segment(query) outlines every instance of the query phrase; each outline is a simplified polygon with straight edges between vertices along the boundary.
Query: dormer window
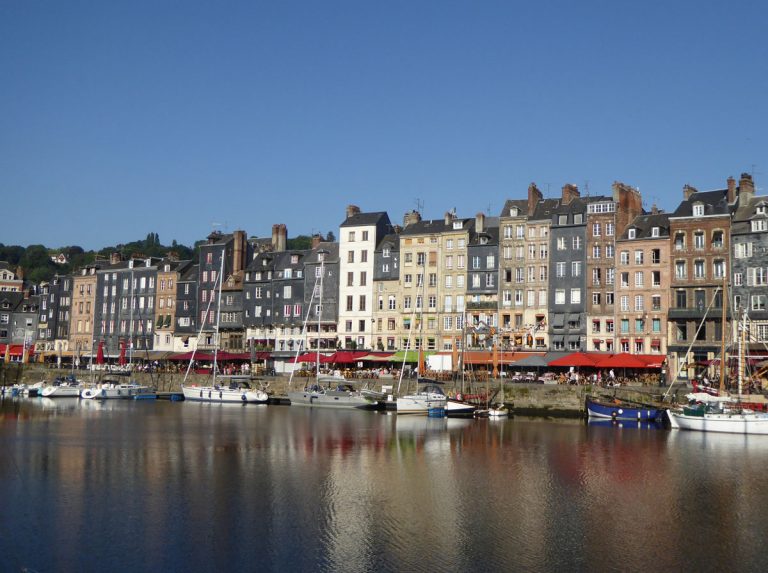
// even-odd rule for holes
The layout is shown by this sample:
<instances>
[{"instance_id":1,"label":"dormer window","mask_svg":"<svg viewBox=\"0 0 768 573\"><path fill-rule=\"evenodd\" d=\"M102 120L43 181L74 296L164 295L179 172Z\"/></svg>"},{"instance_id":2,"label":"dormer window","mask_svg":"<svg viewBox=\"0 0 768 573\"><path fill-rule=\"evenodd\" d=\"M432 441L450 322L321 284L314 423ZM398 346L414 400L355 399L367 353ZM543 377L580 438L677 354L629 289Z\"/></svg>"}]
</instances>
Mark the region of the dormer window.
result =
<instances>
[{"instance_id":1,"label":"dormer window","mask_svg":"<svg viewBox=\"0 0 768 573\"><path fill-rule=\"evenodd\" d=\"M757 220L751 220L751 230L754 232L759 232L768 230L768 220L764 219Z\"/></svg>"},{"instance_id":2,"label":"dormer window","mask_svg":"<svg viewBox=\"0 0 768 573\"><path fill-rule=\"evenodd\" d=\"M697 217L704 216L704 204L702 203L696 203L694 204L693 205L693 216Z\"/></svg>"},{"instance_id":3,"label":"dormer window","mask_svg":"<svg viewBox=\"0 0 768 573\"><path fill-rule=\"evenodd\" d=\"M454 221L453 224L453 228L454 230L458 230L462 229L463 225L462 221Z\"/></svg>"},{"instance_id":4,"label":"dormer window","mask_svg":"<svg viewBox=\"0 0 768 573\"><path fill-rule=\"evenodd\" d=\"M291 256L291 264L297 264L298 262L299 256L295 254Z\"/></svg>"},{"instance_id":5,"label":"dormer window","mask_svg":"<svg viewBox=\"0 0 768 573\"><path fill-rule=\"evenodd\" d=\"M382 257L385 258L389 258L390 256L391 251L389 247L384 247L382 253Z\"/></svg>"},{"instance_id":6,"label":"dormer window","mask_svg":"<svg viewBox=\"0 0 768 573\"><path fill-rule=\"evenodd\" d=\"M510 210L510 216L515 217L517 217L519 214L519 209L516 207L512 207Z\"/></svg>"},{"instance_id":7,"label":"dormer window","mask_svg":"<svg viewBox=\"0 0 768 573\"><path fill-rule=\"evenodd\" d=\"M628 239L635 239L636 237L636 229L632 228L631 227L628 231Z\"/></svg>"},{"instance_id":8,"label":"dormer window","mask_svg":"<svg viewBox=\"0 0 768 573\"><path fill-rule=\"evenodd\" d=\"M651 236L655 238L660 236L660 228L658 227L652 227L651 232Z\"/></svg>"},{"instance_id":9,"label":"dormer window","mask_svg":"<svg viewBox=\"0 0 768 573\"><path fill-rule=\"evenodd\" d=\"M763 215L767 214L766 213L766 205L762 203L756 207L756 214Z\"/></svg>"}]
</instances>

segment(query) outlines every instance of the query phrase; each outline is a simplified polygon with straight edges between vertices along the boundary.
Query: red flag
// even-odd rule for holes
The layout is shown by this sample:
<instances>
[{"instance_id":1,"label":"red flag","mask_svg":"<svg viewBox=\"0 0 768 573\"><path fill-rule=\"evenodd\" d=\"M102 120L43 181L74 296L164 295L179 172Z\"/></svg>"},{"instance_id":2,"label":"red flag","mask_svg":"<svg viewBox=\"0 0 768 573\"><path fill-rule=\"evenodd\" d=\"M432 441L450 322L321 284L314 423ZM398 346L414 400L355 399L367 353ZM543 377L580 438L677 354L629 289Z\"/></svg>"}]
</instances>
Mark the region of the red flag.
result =
<instances>
[{"instance_id":1,"label":"red flag","mask_svg":"<svg viewBox=\"0 0 768 573\"><path fill-rule=\"evenodd\" d=\"M96 359L96 363L100 365L104 364L105 361L104 356L104 351L103 347L104 345L103 341L100 341L98 346Z\"/></svg>"},{"instance_id":2,"label":"red flag","mask_svg":"<svg viewBox=\"0 0 768 573\"><path fill-rule=\"evenodd\" d=\"M125 340L121 340L121 345L119 358L118 362L121 366L126 364L126 345Z\"/></svg>"}]
</instances>

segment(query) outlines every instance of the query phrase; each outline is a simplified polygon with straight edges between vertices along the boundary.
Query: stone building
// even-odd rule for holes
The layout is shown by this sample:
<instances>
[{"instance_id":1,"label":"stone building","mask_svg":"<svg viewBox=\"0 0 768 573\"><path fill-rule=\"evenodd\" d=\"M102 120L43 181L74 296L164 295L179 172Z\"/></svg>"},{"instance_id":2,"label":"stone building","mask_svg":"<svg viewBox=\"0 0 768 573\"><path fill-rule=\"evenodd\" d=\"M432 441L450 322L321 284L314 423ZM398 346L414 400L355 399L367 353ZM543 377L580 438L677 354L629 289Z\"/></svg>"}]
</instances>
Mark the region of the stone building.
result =
<instances>
[{"instance_id":1,"label":"stone building","mask_svg":"<svg viewBox=\"0 0 768 573\"><path fill-rule=\"evenodd\" d=\"M637 216L617 240L616 245L619 273L628 275L620 281L626 281L626 286L617 285L616 332L615 351L637 354L652 354L667 355L667 314L669 307L670 283L669 236L669 215L658 211L654 208L650 214ZM595 317L590 317L593 329L601 327Z\"/></svg>"},{"instance_id":2,"label":"stone building","mask_svg":"<svg viewBox=\"0 0 768 573\"><path fill-rule=\"evenodd\" d=\"M670 296L668 349L672 376L687 378L695 374L695 366L720 355L724 335L722 318L723 294L728 274L727 268L730 245L731 212L737 200L737 187L733 184L726 189L701 192L688 185L683 188L684 199L669 218L671 247L670 260L671 289Z\"/></svg>"},{"instance_id":3,"label":"stone building","mask_svg":"<svg viewBox=\"0 0 768 573\"><path fill-rule=\"evenodd\" d=\"M184 347L177 344L174 334L177 327L178 291L178 283L192 265L192 261L179 261L174 258L168 258L159 262L157 269L154 335L153 349L157 352L184 351ZM188 316L185 312L184 316Z\"/></svg>"},{"instance_id":4,"label":"stone building","mask_svg":"<svg viewBox=\"0 0 768 573\"><path fill-rule=\"evenodd\" d=\"M396 351L397 347L401 305L399 281L400 269L399 238L398 234L402 227L396 227L393 233L387 235L381 240L374 253L374 272L373 276L375 296L376 297L373 315L374 327L374 350Z\"/></svg>"},{"instance_id":5,"label":"stone building","mask_svg":"<svg viewBox=\"0 0 768 573\"><path fill-rule=\"evenodd\" d=\"M87 265L72 277L72 288L71 313L69 339L69 349L75 357L75 361L79 362L83 355L89 353L93 350L94 336L94 320L97 284L97 277L98 265Z\"/></svg>"},{"instance_id":6,"label":"stone building","mask_svg":"<svg viewBox=\"0 0 768 573\"><path fill-rule=\"evenodd\" d=\"M616 269L616 238L622 234L631 220L643 212L641 195L638 190L622 183L617 182L613 184L611 197L592 197L588 199L586 234L586 264L585 277L587 285L586 299L587 317L586 350L614 352L617 347L615 336L615 314L618 308L616 298L620 289L627 289L630 285L617 280L625 276L630 271L622 268Z\"/></svg>"},{"instance_id":7,"label":"stone building","mask_svg":"<svg viewBox=\"0 0 768 573\"><path fill-rule=\"evenodd\" d=\"M339 310L339 325L343 348L356 349L371 348L373 335L374 289L373 283L374 269L374 252L378 244L384 236L392 232L392 226L386 212L362 213L357 206L349 205L346 211L346 217L340 226L339 235L340 270L339 285L339 299L341 303Z\"/></svg>"},{"instance_id":8,"label":"stone building","mask_svg":"<svg viewBox=\"0 0 768 573\"><path fill-rule=\"evenodd\" d=\"M498 299L500 317L499 326L500 342L503 347L522 346L528 332L524 314L526 302L525 294L527 286L530 293L532 283L536 277L535 261L537 253L537 242L529 242L528 235L529 228L535 236L536 227L528 227L529 200L507 200L499 217L499 295ZM529 197L532 193L537 197L534 201L534 207L542 195L532 182L528 189ZM527 268L532 268L531 274L527 274Z\"/></svg>"}]
</instances>

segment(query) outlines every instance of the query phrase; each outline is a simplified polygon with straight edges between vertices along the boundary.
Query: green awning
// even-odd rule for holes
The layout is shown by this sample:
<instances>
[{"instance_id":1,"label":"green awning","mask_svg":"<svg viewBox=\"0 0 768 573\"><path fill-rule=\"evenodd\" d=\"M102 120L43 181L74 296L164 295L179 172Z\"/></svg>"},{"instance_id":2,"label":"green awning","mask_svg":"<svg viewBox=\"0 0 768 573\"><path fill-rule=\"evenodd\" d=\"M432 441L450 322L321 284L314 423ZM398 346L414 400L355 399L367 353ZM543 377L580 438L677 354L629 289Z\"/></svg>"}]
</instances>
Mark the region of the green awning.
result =
<instances>
[{"instance_id":1,"label":"green awning","mask_svg":"<svg viewBox=\"0 0 768 573\"><path fill-rule=\"evenodd\" d=\"M418 362L418 354L419 354L417 350L400 350L390 357L389 360L396 363L399 362L414 363ZM435 354L435 351L424 351L424 359L433 354Z\"/></svg>"}]
</instances>

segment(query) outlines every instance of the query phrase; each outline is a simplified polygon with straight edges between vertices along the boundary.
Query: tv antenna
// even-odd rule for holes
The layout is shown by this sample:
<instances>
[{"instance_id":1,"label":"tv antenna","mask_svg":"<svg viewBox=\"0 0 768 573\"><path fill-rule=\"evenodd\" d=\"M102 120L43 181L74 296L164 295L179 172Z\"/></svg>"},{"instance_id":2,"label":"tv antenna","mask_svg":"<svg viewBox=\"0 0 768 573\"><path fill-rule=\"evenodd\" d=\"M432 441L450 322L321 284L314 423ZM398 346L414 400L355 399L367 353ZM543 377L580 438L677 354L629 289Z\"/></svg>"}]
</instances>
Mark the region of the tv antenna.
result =
<instances>
[{"instance_id":1,"label":"tv antenna","mask_svg":"<svg viewBox=\"0 0 768 573\"><path fill-rule=\"evenodd\" d=\"M416 206L416 210L421 214L423 214L424 205L424 201L420 198L416 198L415 201Z\"/></svg>"}]
</instances>

